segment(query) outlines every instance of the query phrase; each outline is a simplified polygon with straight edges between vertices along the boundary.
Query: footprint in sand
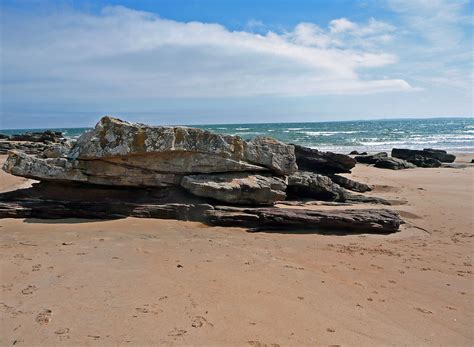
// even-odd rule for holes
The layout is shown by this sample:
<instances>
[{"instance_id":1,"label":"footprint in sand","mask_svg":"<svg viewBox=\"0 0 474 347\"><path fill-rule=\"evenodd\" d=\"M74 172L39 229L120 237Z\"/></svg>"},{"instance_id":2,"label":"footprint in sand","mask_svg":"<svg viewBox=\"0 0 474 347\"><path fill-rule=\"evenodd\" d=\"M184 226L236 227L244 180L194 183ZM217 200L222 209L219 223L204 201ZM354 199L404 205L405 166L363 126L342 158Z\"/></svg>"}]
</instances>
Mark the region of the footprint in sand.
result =
<instances>
[{"instance_id":1,"label":"footprint in sand","mask_svg":"<svg viewBox=\"0 0 474 347\"><path fill-rule=\"evenodd\" d=\"M50 323L51 319L52 311L49 309L45 309L37 315L35 321L40 324L42 325L46 325Z\"/></svg>"},{"instance_id":2,"label":"footprint in sand","mask_svg":"<svg viewBox=\"0 0 474 347\"><path fill-rule=\"evenodd\" d=\"M212 323L208 322L206 318L202 316L196 316L192 321L192 322L191 326L195 328L199 328L203 326L204 325L208 325L212 327L214 326Z\"/></svg>"},{"instance_id":3,"label":"footprint in sand","mask_svg":"<svg viewBox=\"0 0 474 347\"><path fill-rule=\"evenodd\" d=\"M69 328L60 328L54 332L58 337L61 341L66 340L70 338L68 334L70 330Z\"/></svg>"},{"instance_id":4,"label":"footprint in sand","mask_svg":"<svg viewBox=\"0 0 474 347\"><path fill-rule=\"evenodd\" d=\"M433 312L429 310L423 308L417 307L414 309L425 314L432 314Z\"/></svg>"},{"instance_id":5,"label":"footprint in sand","mask_svg":"<svg viewBox=\"0 0 474 347\"><path fill-rule=\"evenodd\" d=\"M40 270L42 265L41 264L37 264L32 266L32 271L35 272Z\"/></svg>"},{"instance_id":6,"label":"footprint in sand","mask_svg":"<svg viewBox=\"0 0 474 347\"><path fill-rule=\"evenodd\" d=\"M29 285L20 292L25 295L30 295L34 293L37 289L37 287L33 285Z\"/></svg>"},{"instance_id":7,"label":"footprint in sand","mask_svg":"<svg viewBox=\"0 0 474 347\"><path fill-rule=\"evenodd\" d=\"M188 332L186 330L174 328L168 335L169 336L177 337L182 336Z\"/></svg>"}]
</instances>

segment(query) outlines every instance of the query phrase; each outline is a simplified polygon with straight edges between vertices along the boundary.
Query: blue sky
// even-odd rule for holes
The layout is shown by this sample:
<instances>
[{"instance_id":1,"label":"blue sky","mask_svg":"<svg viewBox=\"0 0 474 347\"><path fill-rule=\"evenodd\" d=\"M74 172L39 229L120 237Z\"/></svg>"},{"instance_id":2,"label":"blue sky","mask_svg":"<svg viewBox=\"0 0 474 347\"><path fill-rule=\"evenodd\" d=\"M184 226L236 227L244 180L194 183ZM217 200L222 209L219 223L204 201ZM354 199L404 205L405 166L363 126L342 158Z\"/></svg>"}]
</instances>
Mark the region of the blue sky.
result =
<instances>
[{"instance_id":1,"label":"blue sky","mask_svg":"<svg viewBox=\"0 0 474 347\"><path fill-rule=\"evenodd\" d=\"M282 0L238 1L234 0L52 1L2 0L1 5L1 91L0 128L64 127L91 126L104 114L116 115L128 120L159 124L181 124L279 122L450 116L473 116L473 5L471 1L425 0L365 0L357 1L335 0Z\"/></svg>"}]
</instances>

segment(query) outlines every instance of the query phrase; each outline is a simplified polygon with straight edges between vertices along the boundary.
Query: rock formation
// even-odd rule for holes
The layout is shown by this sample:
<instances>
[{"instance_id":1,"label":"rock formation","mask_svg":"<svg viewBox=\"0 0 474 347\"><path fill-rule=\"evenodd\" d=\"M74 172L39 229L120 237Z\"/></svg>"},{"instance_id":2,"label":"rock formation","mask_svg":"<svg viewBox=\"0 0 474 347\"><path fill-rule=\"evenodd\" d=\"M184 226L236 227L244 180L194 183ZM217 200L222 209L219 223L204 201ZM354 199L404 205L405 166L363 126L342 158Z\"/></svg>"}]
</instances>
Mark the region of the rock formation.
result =
<instances>
[{"instance_id":1,"label":"rock formation","mask_svg":"<svg viewBox=\"0 0 474 347\"><path fill-rule=\"evenodd\" d=\"M196 196L206 197L233 204L262 205L270 205L279 200L285 200L286 196L286 184L284 180L276 177L270 177L261 175L244 173L220 173L216 174L209 174L191 175L183 177L180 185Z\"/></svg>"},{"instance_id":2,"label":"rock formation","mask_svg":"<svg viewBox=\"0 0 474 347\"><path fill-rule=\"evenodd\" d=\"M84 134L73 144L63 141L50 143L39 153L32 155L16 150L11 151L3 167L5 171L14 175L40 180L41 184L21 192L0 194L0 217L26 217L49 218L79 217L88 218L121 218L127 216L195 220L214 225L235 225L256 228L313 228L359 230L370 232L389 232L397 230L400 223L398 214L386 210L360 209L352 211L317 211L284 209L280 207L262 207L282 200L307 198L348 203L390 204L383 199L351 193L369 191L371 187L335 174L341 172L350 172L356 161L349 156L297 146L289 145L261 136L247 142L237 136L223 135L189 127L156 127L126 122L110 117L103 117L94 129ZM298 163L304 171L298 171ZM220 206L227 203L233 206Z\"/></svg>"},{"instance_id":3,"label":"rock formation","mask_svg":"<svg viewBox=\"0 0 474 347\"><path fill-rule=\"evenodd\" d=\"M392 157L403 159L419 167L440 167L444 163L453 163L455 159L455 155L449 154L445 150L430 149L416 150L406 149L392 148Z\"/></svg>"},{"instance_id":4,"label":"rock formation","mask_svg":"<svg viewBox=\"0 0 474 347\"><path fill-rule=\"evenodd\" d=\"M55 182L41 182L33 187L0 194L0 218L41 218L46 219L77 218L111 219L128 217L170 219L197 221L211 225L245 227L254 230L290 230L295 233L301 230L329 231L339 233L361 232L366 233L387 233L396 232L402 222L397 212L385 209L358 209L317 211L313 210L272 207L240 207L216 205L209 204L207 200L187 193L174 187L158 188L118 187L108 187L97 185L86 185L75 183L62 184Z\"/></svg>"},{"instance_id":5,"label":"rock formation","mask_svg":"<svg viewBox=\"0 0 474 347\"><path fill-rule=\"evenodd\" d=\"M300 170L321 173L327 173L331 174L336 173L350 173L350 170L354 167L356 163L355 159L343 154L328 152L324 152L298 145L294 145L295 149L296 162Z\"/></svg>"},{"instance_id":6,"label":"rock formation","mask_svg":"<svg viewBox=\"0 0 474 347\"><path fill-rule=\"evenodd\" d=\"M404 169L414 168L417 167L413 164L405 160L391 157L384 157L386 158L381 158L374 163L374 166L378 168L382 168L395 170Z\"/></svg>"},{"instance_id":7,"label":"rock formation","mask_svg":"<svg viewBox=\"0 0 474 347\"><path fill-rule=\"evenodd\" d=\"M48 130L44 132L29 132L24 134L4 135L0 134L0 154L7 154L11 150L20 150L29 154L39 154L51 146L55 144L59 145L66 142L66 141L61 132Z\"/></svg>"},{"instance_id":8,"label":"rock formation","mask_svg":"<svg viewBox=\"0 0 474 347\"><path fill-rule=\"evenodd\" d=\"M388 157L388 154L385 152L380 152L375 154L369 155L364 155L356 156L355 159L358 163L370 164L374 164L381 159L384 158Z\"/></svg>"},{"instance_id":9,"label":"rock formation","mask_svg":"<svg viewBox=\"0 0 474 347\"><path fill-rule=\"evenodd\" d=\"M100 120L95 129L82 135L71 150L63 157L50 158L44 159L19 152L12 152L4 165L4 170L14 175L43 180L68 181L117 186L141 186L160 187L179 184L184 176L204 173L267 172L279 175L290 174L297 170L293 147L269 138L257 138L251 141L244 141L240 137L215 134L199 129L180 127L152 127L140 124L133 124L109 117L105 117Z\"/></svg>"},{"instance_id":10,"label":"rock formation","mask_svg":"<svg viewBox=\"0 0 474 347\"><path fill-rule=\"evenodd\" d=\"M393 148L391 153L392 157L406 160L413 163L418 166L422 166L424 162L427 165L436 165L434 160L439 161L441 163L453 163L457 157L455 155L449 154L445 150L431 149L415 150L407 149ZM428 160L432 158L433 160ZM440 166L441 164L437 165Z\"/></svg>"}]
</instances>

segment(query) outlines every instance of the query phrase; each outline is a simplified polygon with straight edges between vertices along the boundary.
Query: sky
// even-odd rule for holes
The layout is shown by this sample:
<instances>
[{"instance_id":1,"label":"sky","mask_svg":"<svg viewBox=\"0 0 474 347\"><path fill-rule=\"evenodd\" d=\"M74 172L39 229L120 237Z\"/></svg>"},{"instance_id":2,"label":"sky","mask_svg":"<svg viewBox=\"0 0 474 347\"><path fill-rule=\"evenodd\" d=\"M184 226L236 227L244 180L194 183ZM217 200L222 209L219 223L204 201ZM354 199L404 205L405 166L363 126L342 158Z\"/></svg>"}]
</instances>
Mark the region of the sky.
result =
<instances>
[{"instance_id":1,"label":"sky","mask_svg":"<svg viewBox=\"0 0 474 347\"><path fill-rule=\"evenodd\" d=\"M93 126L102 115L113 115L127 120L155 124L200 124L331 121L366 119L445 117L473 117L473 2L465 0L179 0L98 0L94 1L2 0L0 4L1 51L0 60L0 129Z\"/></svg>"}]
</instances>

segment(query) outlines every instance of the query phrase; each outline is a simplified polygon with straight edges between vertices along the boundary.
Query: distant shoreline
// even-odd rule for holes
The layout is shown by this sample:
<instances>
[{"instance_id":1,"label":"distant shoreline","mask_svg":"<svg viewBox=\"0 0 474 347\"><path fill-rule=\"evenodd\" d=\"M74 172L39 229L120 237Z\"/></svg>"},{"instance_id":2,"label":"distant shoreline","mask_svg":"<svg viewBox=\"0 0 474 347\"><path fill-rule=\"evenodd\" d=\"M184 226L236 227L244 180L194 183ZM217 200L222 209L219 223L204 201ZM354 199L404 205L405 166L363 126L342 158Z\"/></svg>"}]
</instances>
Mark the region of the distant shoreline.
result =
<instances>
[{"instance_id":1,"label":"distant shoreline","mask_svg":"<svg viewBox=\"0 0 474 347\"><path fill-rule=\"evenodd\" d=\"M271 137L286 143L292 143L322 150L343 153L348 153L354 150L361 152L372 152L389 151L393 148L408 148L412 149L435 148L442 149L452 152L466 153L474 152L474 118L467 118L457 117L455 118L402 119L379 120L315 122L309 123L271 123L237 124L189 125L191 127L199 128L213 132L239 136L245 139L249 139L259 136ZM65 137L73 139L93 128L87 127L81 128L56 128L51 130L63 132ZM10 135L30 131L42 131L47 129L11 129L9 130L0 130L1 133Z\"/></svg>"},{"instance_id":2,"label":"distant shoreline","mask_svg":"<svg viewBox=\"0 0 474 347\"><path fill-rule=\"evenodd\" d=\"M282 122L267 122L245 123L211 123L171 124L157 124L153 126L178 126L193 127L216 126L234 126L272 124L276 125L289 124L301 124L324 123L340 123L363 122L374 122L393 121L434 120L465 120L469 119L474 121L474 116L441 116L439 117L435 117L419 118L421 117L393 118L360 119L342 120L325 120ZM33 128L0 128L0 134L3 131L18 131L22 130L37 131L49 130L72 129L92 129L95 125L88 125L90 126L70 127L55 127ZM142 121L134 121L139 123ZM125 119L127 117L121 117Z\"/></svg>"}]
</instances>

